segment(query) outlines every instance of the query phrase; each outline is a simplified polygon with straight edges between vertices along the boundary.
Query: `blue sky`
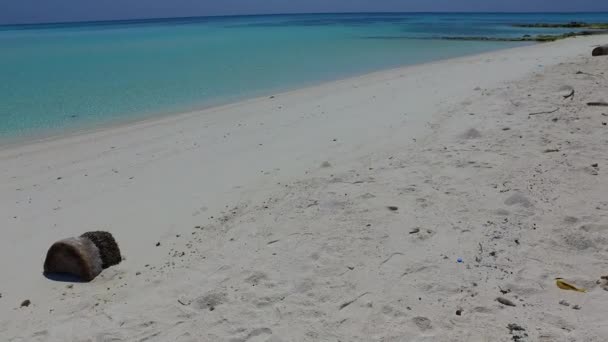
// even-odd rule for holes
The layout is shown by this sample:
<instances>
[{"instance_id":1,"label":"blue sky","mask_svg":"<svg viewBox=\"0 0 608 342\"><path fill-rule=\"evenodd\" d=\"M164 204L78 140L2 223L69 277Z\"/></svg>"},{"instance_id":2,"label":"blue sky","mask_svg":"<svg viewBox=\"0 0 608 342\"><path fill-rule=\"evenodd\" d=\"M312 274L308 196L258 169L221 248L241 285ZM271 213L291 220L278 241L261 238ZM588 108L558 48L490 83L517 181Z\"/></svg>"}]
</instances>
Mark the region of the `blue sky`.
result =
<instances>
[{"instance_id":1,"label":"blue sky","mask_svg":"<svg viewBox=\"0 0 608 342\"><path fill-rule=\"evenodd\" d=\"M44 22L104 20L161 17L194 16L235 14L335 12L366 12L381 11L385 12L400 11L404 12L415 11L431 12L442 11L497 11L501 12L558 11L608 11L608 0L0 0L0 24Z\"/></svg>"}]
</instances>

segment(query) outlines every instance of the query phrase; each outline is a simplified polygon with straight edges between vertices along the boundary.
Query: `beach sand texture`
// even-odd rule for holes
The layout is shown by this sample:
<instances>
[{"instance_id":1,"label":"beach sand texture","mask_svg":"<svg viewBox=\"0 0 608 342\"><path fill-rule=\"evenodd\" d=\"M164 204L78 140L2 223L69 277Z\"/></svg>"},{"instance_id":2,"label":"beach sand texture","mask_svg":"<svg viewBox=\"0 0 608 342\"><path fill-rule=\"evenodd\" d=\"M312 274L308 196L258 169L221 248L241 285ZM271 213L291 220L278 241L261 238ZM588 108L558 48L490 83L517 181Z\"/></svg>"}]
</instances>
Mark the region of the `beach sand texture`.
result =
<instances>
[{"instance_id":1,"label":"beach sand texture","mask_svg":"<svg viewBox=\"0 0 608 342\"><path fill-rule=\"evenodd\" d=\"M608 125L608 107L588 107L587 102L608 101L608 57L591 57L592 47L608 40L596 35L387 71L212 109L1 149L0 154L0 209L3 231L0 241L0 341L606 341L608 294L599 279L608 274ZM127 260L105 271L91 283L54 282L41 275L44 256L52 242L93 230L110 231ZM559 276L589 292L561 291L554 283Z\"/></svg>"}]
</instances>

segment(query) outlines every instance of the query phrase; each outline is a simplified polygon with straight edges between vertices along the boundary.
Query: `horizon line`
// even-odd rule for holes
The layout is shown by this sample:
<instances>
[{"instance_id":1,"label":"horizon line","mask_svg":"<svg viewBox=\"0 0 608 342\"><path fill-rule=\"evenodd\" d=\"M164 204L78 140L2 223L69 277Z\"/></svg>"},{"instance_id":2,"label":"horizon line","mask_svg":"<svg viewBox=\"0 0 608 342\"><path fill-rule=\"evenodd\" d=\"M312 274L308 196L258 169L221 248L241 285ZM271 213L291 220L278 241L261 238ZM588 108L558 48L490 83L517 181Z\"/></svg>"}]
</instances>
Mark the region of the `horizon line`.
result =
<instances>
[{"instance_id":1,"label":"horizon line","mask_svg":"<svg viewBox=\"0 0 608 342\"><path fill-rule=\"evenodd\" d=\"M89 24L116 23L138 21L142 22L149 21L178 20L192 19L215 18L255 17L269 16L306 15L338 15L361 14L584 14L595 13L599 14L608 13L608 11L415 11L407 12L397 11L393 12L379 11L360 11L358 12L297 12L275 13L230 14L190 16L164 17L160 17L111 19L64 21L34 22L29 22L6 24L0 24L0 27L19 26L33 26L56 25L81 24Z\"/></svg>"}]
</instances>

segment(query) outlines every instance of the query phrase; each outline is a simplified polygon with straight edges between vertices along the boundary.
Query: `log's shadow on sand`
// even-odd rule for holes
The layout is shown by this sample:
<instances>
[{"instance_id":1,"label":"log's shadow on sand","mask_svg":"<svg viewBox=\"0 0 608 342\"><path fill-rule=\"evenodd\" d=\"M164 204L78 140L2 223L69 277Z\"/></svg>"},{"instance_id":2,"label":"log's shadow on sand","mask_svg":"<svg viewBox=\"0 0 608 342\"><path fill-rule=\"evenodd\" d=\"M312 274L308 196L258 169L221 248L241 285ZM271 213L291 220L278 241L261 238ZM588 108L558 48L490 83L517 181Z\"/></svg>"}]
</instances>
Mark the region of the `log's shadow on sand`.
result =
<instances>
[{"instance_id":1,"label":"log's shadow on sand","mask_svg":"<svg viewBox=\"0 0 608 342\"><path fill-rule=\"evenodd\" d=\"M43 276L49 280L57 282L74 283L86 283L81 278L75 275L67 273L59 273L43 272Z\"/></svg>"}]
</instances>

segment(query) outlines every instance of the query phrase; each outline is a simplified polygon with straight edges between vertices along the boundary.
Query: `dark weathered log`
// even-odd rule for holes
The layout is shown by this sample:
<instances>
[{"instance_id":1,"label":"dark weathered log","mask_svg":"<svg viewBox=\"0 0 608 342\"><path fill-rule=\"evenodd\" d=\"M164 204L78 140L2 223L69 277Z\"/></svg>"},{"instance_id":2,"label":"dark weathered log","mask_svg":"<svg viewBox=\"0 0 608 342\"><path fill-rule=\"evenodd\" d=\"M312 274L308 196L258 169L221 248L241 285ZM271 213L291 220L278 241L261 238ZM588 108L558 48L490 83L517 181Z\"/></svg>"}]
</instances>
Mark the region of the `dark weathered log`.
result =
<instances>
[{"instance_id":1,"label":"dark weathered log","mask_svg":"<svg viewBox=\"0 0 608 342\"><path fill-rule=\"evenodd\" d=\"M104 232L88 232L79 237L66 239L59 241L52 245L48 251L44 264L44 273L48 275L59 273L65 273L73 275L79 278L83 281L91 281L106 268L117 264L122 261L120 250L116 242L110 233Z\"/></svg>"},{"instance_id":2,"label":"dark weathered log","mask_svg":"<svg viewBox=\"0 0 608 342\"><path fill-rule=\"evenodd\" d=\"M592 56L604 56L608 55L608 45L601 45L603 46L596 47L592 52Z\"/></svg>"}]
</instances>

